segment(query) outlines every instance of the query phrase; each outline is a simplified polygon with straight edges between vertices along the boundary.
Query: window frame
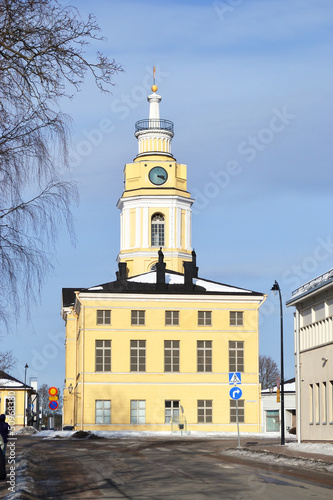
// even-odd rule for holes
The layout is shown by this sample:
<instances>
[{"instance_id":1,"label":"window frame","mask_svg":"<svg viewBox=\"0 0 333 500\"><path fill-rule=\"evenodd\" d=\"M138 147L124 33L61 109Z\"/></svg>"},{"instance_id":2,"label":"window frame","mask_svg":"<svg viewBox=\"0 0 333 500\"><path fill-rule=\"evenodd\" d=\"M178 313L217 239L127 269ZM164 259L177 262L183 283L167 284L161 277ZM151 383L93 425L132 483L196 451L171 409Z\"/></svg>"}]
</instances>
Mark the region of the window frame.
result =
<instances>
[{"instance_id":1,"label":"window frame","mask_svg":"<svg viewBox=\"0 0 333 500\"><path fill-rule=\"evenodd\" d=\"M212 356L212 348L213 348L212 344L212 340L197 340L197 373L212 373ZM199 365L203 367L203 370L199 369ZM203 345L199 347L199 343L203 343ZM200 357L202 357L202 362L200 361ZM209 353L210 355L210 364L209 361ZM202 353L198 352L202 350L203 351ZM208 356L208 361L207 359Z\"/></svg>"},{"instance_id":2,"label":"window frame","mask_svg":"<svg viewBox=\"0 0 333 500\"><path fill-rule=\"evenodd\" d=\"M180 400L165 400L164 409L164 419L166 424L173 423L178 423L180 420ZM167 406L167 403L170 403L170 406ZM171 413L168 416L167 413Z\"/></svg>"},{"instance_id":3,"label":"window frame","mask_svg":"<svg viewBox=\"0 0 333 500\"><path fill-rule=\"evenodd\" d=\"M157 212L152 215L151 220L151 247L164 247L165 245L165 218L164 214ZM157 219L157 217L159 217L162 219Z\"/></svg>"},{"instance_id":4,"label":"window frame","mask_svg":"<svg viewBox=\"0 0 333 500\"><path fill-rule=\"evenodd\" d=\"M104 425L111 424L111 400L95 400L95 424ZM101 409L97 407L97 403L103 403L102 408L103 413L101 418L102 418L102 421L98 421L97 413L97 409ZM105 405L105 403L109 403L109 407L108 409L107 407L108 405ZM110 421L105 421L105 416L107 416L107 420L109 420ZM106 415L106 411L109 411L109 415Z\"/></svg>"},{"instance_id":5,"label":"window frame","mask_svg":"<svg viewBox=\"0 0 333 500\"><path fill-rule=\"evenodd\" d=\"M228 346L229 368L229 372L233 373L236 372L242 372L242 374L245 370L245 359L244 355L245 351L245 341L228 340ZM234 365L233 366L231 359L231 351L235 350L234 360L235 358ZM231 347L230 343L236 343L235 347ZM238 344L242 344L242 346L238 348ZM241 353L242 351L242 357L241 355L237 353ZM241 360L239 359L241 356Z\"/></svg>"},{"instance_id":6,"label":"window frame","mask_svg":"<svg viewBox=\"0 0 333 500\"><path fill-rule=\"evenodd\" d=\"M135 425L144 425L146 422L146 400L131 400L130 403L130 424ZM141 414L140 416L140 411L144 410L143 415ZM140 408L140 404L141 402L141 407ZM143 406L142 404L143 402L144 404Z\"/></svg>"},{"instance_id":7,"label":"window frame","mask_svg":"<svg viewBox=\"0 0 333 500\"><path fill-rule=\"evenodd\" d=\"M99 325L111 325L111 309L97 309L96 312L96 324ZM99 313L103 313L100 315L103 316L99 318ZM109 318L105 317L108 315L105 313L108 313Z\"/></svg>"},{"instance_id":8,"label":"window frame","mask_svg":"<svg viewBox=\"0 0 333 500\"><path fill-rule=\"evenodd\" d=\"M212 311L206 310L202 310L198 311L198 326L212 326ZM202 317L199 316L203 315L202 316Z\"/></svg>"},{"instance_id":9,"label":"window frame","mask_svg":"<svg viewBox=\"0 0 333 500\"><path fill-rule=\"evenodd\" d=\"M244 326L244 311L230 311L229 314L229 326Z\"/></svg>"},{"instance_id":10,"label":"window frame","mask_svg":"<svg viewBox=\"0 0 333 500\"><path fill-rule=\"evenodd\" d=\"M201 424L213 423L213 401L212 399L210 400L197 400L197 423L199 424L203 423Z\"/></svg>"},{"instance_id":11,"label":"window frame","mask_svg":"<svg viewBox=\"0 0 333 500\"><path fill-rule=\"evenodd\" d=\"M165 326L179 326L179 310L165 310Z\"/></svg>"},{"instance_id":12,"label":"window frame","mask_svg":"<svg viewBox=\"0 0 333 500\"><path fill-rule=\"evenodd\" d=\"M130 340L130 372L137 373L142 373L146 372L146 340L140 339ZM144 369L140 369L141 366ZM136 343L136 345L133 344ZM143 356L142 354L143 351Z\"/></svg>"},{"instance_id":13,"label":"window frame","mask_svg":"<svg viewBox=\"0 0 333 500\"><path fill-rule=\"evenodd\" d=\"M111 372L111 367L112 347L112 343L110 339L95 339L95 372L98 373L107 372ZM107 354L106 356L108 350L109 352L109 359L110 357L109 365L109 369L105 369ZM100 364L102 365L102 369L97 369L97 365L98 363L97 358L99 357L102 356L102 361ZM101 354L97 355L97 351L98 349L102 351L102 355ZM97 342L102 342L103 344L102 346L97 346ZM104 345L109 342L108 346Z\"/></svg>"},{"instance_id":14,"label":"window frame","mask_svg":"<svg viewBox=\"0 0 333 500\"><path fill-rule=\"evenodd\" d=\"M236 423L237 421L237 409L236 411L237 405L236 407L238 400L238 422L241 423L245 423L245 404L244 399L235 400L231 399L230 400L229 412L230 423Z\"/></svg>"},{"instance_id":15,"label":"window frame","mask_svg":"<svg viewBox=\"0 0 333 500\"><path fill-rule=\"evenodd\" d=\"M145 326L145 316L146 310L142 309L137 309L135 310L131 310L131 326Z\"/></svg>"},{"instance_id":16,"label":"window frame","mask_svg":"<svg viewBox=\"0 0 333 500\"><path fill-rule=\"evenodd\" d=\"M180 341L178 340L164 340L164 372L167 373L179 373L180 371ZM170 355L168 357L169 357L171 362L167 363L167 357L168 352L166 351L170 351ZM165 344L170 341L170 347ZM178 346L173 344L178 342ZM167 369L167 366L170 366L170 369ZM178 362L177 360L178 357Z\"/></svg>"}]
</instances>

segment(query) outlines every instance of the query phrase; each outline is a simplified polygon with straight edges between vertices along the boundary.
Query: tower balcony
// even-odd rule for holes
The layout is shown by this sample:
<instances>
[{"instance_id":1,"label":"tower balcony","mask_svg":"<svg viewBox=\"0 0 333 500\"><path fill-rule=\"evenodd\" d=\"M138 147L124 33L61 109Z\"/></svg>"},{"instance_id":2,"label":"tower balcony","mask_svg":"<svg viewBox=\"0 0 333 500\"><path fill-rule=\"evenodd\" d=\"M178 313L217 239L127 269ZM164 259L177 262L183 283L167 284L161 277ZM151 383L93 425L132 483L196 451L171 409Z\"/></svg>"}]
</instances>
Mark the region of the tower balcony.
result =
<instances>
[{"instance_id":1,"label":"tower balcony","mask_svg":"<svg viewBox=\"0 0 333 500\"><path fill-rule=\"evenodd\" d=\"M145 131L152 130L150 131L157 130L166 131L172 134L173 136L174 132L174 124L172 121L163 119L142 119L144 120L140 120L135 123L135 133L143 131Z\"/></svg>"}]
</instances>

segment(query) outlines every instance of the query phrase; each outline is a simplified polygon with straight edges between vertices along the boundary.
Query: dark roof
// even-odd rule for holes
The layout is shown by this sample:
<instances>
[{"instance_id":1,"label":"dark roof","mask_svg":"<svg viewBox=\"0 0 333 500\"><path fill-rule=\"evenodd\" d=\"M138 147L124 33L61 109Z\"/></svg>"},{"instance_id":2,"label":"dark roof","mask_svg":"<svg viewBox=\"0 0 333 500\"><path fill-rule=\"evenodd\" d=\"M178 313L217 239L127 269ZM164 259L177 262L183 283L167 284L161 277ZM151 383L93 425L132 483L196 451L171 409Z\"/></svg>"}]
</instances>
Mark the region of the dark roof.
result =
<instances>
[{"instance_id":1,"label":"dark roof","mask_svg":"<svg viewBox=\"0 0 333 500\"><path fill-rule=\"evenodd\" d=\"M13 388L21 388L31 389L33 388L26 384L25 384L17 379L8 374L1 370L0 371L0 387ZM11 385L13 384L6 386L7 385L2 385L2 380L6 380L17 383L17 385Z\"/></svg>"},{"instance_id":2,"label":"dark roof","mask_svg":"<svg viewBox=\"0 0 333 500\"><path fill-rule=\"evenodd\" d=\"M230 295L244 295L244 293L250 296L260 296L264 294L247 290L240 288L209 280L205 280L201 278L194 279L194 281L199 280L201 285L192 284L190 290L184 283L166 283L161 289L156 282L144 282L134 281L140 276L146 276L152 272L148 272L141 275L133 276L127 279L120 279L87 288L62 288L62 295L63 307L68 307L75 304L75 291L100 294L103 293L133 293L142 294L146 293L167 294L185 294ZM203 286L203 282L227 287L230 287L230 290L222 291L212 291ZM184 278L184 274L171 270L166 269L165 272L166 273Z\"/></svg>"}]
</instances>

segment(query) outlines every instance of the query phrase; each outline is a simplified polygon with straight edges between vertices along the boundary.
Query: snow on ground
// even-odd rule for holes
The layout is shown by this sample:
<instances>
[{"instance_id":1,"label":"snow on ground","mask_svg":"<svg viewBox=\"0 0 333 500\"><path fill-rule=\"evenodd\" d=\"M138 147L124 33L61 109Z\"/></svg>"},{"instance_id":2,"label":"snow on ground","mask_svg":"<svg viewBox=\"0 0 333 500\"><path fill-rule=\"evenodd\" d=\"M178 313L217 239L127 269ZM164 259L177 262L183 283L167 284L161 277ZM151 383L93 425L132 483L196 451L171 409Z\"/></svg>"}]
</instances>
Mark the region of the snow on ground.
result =
<instances>
[{"instance_id":1,"label":"snow on ground","mask_svg":"<svg viewBox=\"0 0 333 500\"><path fill-rule=\"evenodd\" d=\"M230 438L237 439L237 433L229 432L195 432L191 431L187 433L178 431L173 433L168 431L161 432L117 431L93 431L93 433L99 437L107 439L116 439L120 438L129 439L137 437L145 437L168 438L172 439L180 437L191 439L201 439L199 438L213 439ZM296 443L296 435L286 435L286 446L293 450L311 454L333 455L333 443ZM41 431L34 436L47 439L62 438L67 438L73 435L76 431L58 431L49 430L45 431ZM272 432L273 433L241 433L240 436L241 439L257 440L270 438L275 439L279 438L281 434Z\"/></svg>"},{"instance_id":2,"label":"snow on ground","mask_svg":"<svg viewBox=\"0 0 333 500\"><path fill-rule=\"evenodd\" d=\"M288 443L287 446L291 449L296 451L300 451L305 453L318 454L329 455L333 455L333 444L324 442L322 443L301 443L299 444L295 442L293 443Z\"/></svg>"}]
</instances>

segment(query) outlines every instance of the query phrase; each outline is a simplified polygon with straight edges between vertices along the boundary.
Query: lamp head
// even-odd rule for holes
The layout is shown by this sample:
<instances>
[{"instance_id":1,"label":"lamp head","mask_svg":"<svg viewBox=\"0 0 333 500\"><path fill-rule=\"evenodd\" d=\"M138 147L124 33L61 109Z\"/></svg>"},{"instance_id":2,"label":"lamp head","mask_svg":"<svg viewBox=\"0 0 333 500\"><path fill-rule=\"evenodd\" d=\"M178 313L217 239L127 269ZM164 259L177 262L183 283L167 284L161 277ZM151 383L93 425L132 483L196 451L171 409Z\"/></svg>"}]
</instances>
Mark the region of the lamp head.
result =
<instances>
[{"instance_id":1,"label":"lamp head","mask_svg":"<svg viewBox=\"0 0 333 500\"><path fill-rule=\"evenodd\" d=\"M280 292L280 288L278 283L275 279L275 281L271 289L271 292L272 290L275 295L279 290Z\"/></svg>"}]
</instances>

